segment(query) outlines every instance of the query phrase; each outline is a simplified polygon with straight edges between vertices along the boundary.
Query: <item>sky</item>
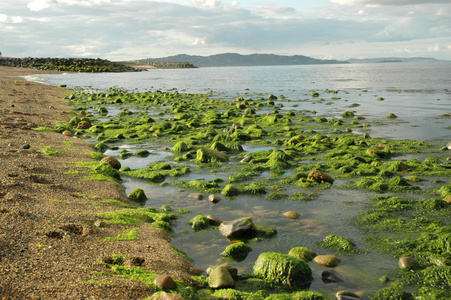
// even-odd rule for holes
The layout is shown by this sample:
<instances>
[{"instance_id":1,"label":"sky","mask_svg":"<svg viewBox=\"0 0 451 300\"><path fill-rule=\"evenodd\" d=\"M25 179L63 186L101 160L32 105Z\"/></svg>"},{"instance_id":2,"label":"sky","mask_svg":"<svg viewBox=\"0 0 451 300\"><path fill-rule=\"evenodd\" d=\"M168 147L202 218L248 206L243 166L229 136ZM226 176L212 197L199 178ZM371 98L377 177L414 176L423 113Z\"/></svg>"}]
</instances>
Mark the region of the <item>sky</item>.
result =
<instances>
[{"instance_id":1,"label":"sky","mask_svg":"<svg viewBox=\"0 0 451 300\"><path fill-rule=\"evenodd\" d=\"M321 59L338 59L388 57L428 57L451 60L451 0L280 0L276 1L240 0L0 0L0 51L4 57L79 57L108 59L113 61L163 57L180 54L200 55L204 56L228 52L244 54L269 53L284 55L303 55Z\"/></svg>"}]
</instances>

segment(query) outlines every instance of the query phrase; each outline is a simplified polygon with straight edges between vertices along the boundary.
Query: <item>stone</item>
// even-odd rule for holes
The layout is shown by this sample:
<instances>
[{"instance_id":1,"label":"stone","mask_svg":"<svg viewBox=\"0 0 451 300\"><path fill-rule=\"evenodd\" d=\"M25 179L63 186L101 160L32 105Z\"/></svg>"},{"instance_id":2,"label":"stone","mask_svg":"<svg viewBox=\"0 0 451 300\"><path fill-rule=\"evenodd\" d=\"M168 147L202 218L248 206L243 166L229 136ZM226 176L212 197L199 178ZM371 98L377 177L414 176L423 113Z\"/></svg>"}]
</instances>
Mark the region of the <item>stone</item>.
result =
<instances>
[{"instance_id":1,"label":"stone","mask_svg":"<svg viewBox=\"0 0 451 300\"><path fill-rule=\"evenodd\" d=\"M222 222L219 228L221 232L222 235L229 239L231 239L240 238L250 234L252 232L253 226L253 222L251 218L249 217L239 219L230 221L226 221Z\"/></svg>"},{"instance_id":2,"label":"stone","mask_svg":"<svg viewBox=\"0 0 451 300\"><path fill-rule=\"evenodd\" d=\"M332 268L336 267L341 261L341 259L336 256L332 255L318 255L313 259L315 263L316 263L321 266Z\"/></svg>"},{"instance_id":3,"label":"stone","mask_svg":"<svg viewBox=\"0 0 451 300\"><path fill-rule=\"evenodd\" d=\"M324 172L323 172L319 170L313 170L308 174L308 178L319 183L325 182L333 184L334 179Z\"/></svg>"},{"instance_id":4,"label":"stone","mask_svg":"<svg viewBox=\"0 0 451 300\"><path fill-rule=\"evenodd\" d=\"M235 286L235 282L230 273L226 267L222 265L218 266L210 267L208 271L207 269L207 273L209 276L208 280L209 282L209 287L215 289L233 288Z\"/></svg>"},{"instance_id":5,"label":"stone","mask_svg":"<svg viewBox=\"0 0 451 300\"><path fill-rule=\"evenodd\" d=\"M72 132L68 130L66 130L61 133L65 136L71 137L72 136Z\"/></svg>"},{"instance_id":6,"label":"stone","mask_svg":"<svg viewBox=\"0 0 451 300\"><path fill-rule=\"evenodd\" d=\"M288 212L284 212L283 215L284 216L288 218L289 219L296 219L300 217L300 214L293 211L286 211Z\"/></svg>"},{"instance_id":7,"label":"stone","mask_svg":"<svg viewBox=\"0 0 451 300\"><path fill-rule=\"evenodd\" d=\"M210 202L212 202L214 204L218 203L219 201L220 203L221 197L219 196L214 194L210 194L208 198Z\"/></svg>"},{"instance_id":8,"label":"stone","mask_svg":"<svg viewBox=\"0 0 451 300\"><path fill-rule=\"evenodd\" d=\"M160 275L154 280L154 284L160 288L167 289L177 289L177 285L176 283L170 276L166 275Z\"/></svg>"},{"instance_id":9,"label":"stone","mask_svg":"<svg viewBox=\"0 0 451 300\"><path fill-rule=\"evenodd\" d=\"M344 282L346 281L345 277L336 271L334 270L326 270L322 272L322 281L325 283L333 283Z\"/></svg>"},{"instance_id":10,"label":"stone","mask_svg":"<svg viewBox=\"0 0 451 300\"><path fill-rule=\"evenodd\" d=\"M206 148L202 148L197 151L197 161L202 163L217 162L227 162L228 160L228 155L225 153L221 152L211 149Z\"/></svg>"},{"instance_id":11,"label":"stone","mask_svg":"<svg viewBox=\"0 0 451 300\"><path fill-rule=\"evenodd\" d=\"M79 124L78 122L77 129L88 129L92 126L90 122L88 121L81 121Z\"/></svg>"},{"instance_id":12,"label":"stone","mask_svg":"<svg viewBox=\"0 0 451 300\"><path fill-rule=\"evenodd\" d=\"M290 250L288 254L289 255L299 258L305 261L311 261L317 256L316 252L305 247L297 247L290 249Z\"/></svg>"},{"instance_id":13,"label":"stone","mask_svg":"<svg viewBox=\"0 0 451 300\"><path fill-rule=\"evenodd\" d=\"M222 221L216 218L211 215L207 214L207 216L206 216L208 220L210 225L215 226L221 226L219 225L223 222Z\"/></svg>"},{"instance_id":14,"label":"stone","mask_svg":"<svg viewBox=\"0 0 451 300\"><path fill-rule=\"evenodd\" d=\"M337 300L356 300L360 299L360 296L354 293L347 291L340 291L335 294Z\"/></svg>"},{"instance_id":15,"label":"stone","mask_svg":"<svg viewBox=\"0 0 451 300\"><path fill-rule=\"evenodd\" d=\"M251 161L252 160L252 156L247 156L245 157L239 162L244 163Z\"/></svg>"},{"instance_id":16,"label":"stone","mask_svg":"<svg viewBox=\"0 0 451 300\"><path fill-rule=\"evenodd\" d=\"M145 194L144 190L139 188L136 188L128 195L128 199L132 201L139 202L144 202L147 200L147 196Z\"/></svg>"},{"instance_id":17,"label":"stone","mask_svg":"<svg viewBox=\"0 0 451 300\"><path fill-rule=\"evenodd\" d=\"M25 144L21 146L20 145L20 149L30 149L31 145L30 147L30 144Z\"/></svg>"},{"instance_id":18,"label":"stone","mask_svg":"<svg viewBox=\"0 0 451 300\"><path fill-rule=\"evenodd\" d=\"M192 199L199 200L203 200L204 198L204 194L200 193L193 193L188 196L188 197Z\"/></svg>"},{"instance_id":19,"label":"stone","mask_svg":"<svg viewBox=\"0 0 451 300\"><path fill-rule=\"evenodd\" d=\"M167 293L163 291L161 291L152 295L149 299L152 300L184 300L184 298L179 295Z\"/></svg>"},{"instance_id":20,"label":"stone","mask_svg":"<svg viewBox=\"0 0 451 300\"><path fill-rule=\"evenodd\" d=\"M237 268L232 266L228 264L221 264L223 265L218 265L225 268L227 269L227 270L235 281L236 280L238 279L238 270ZM208 267L206 271L207 275L211 275L210 274L212 270L215 266L211 267Z\"/></svg>"},{"instance_id":21,"label":"stone","mask_svg":"<svg viewBox=\"0 0 451 300\"><path fill-rule=\"evenodd\" d=\"M398 116L392 113L390 113L387 117L387 118L392 119L394 119L398 117Z\"/></svg>"},{"instance_id":22,"label":"stone","mask_svg":"<svg viewBox=\"0 0 451 300\"><path fill-rule=\"evenodd\" d=\"M102 158L101 162L106 162L111 165L114 169L119 169L121 168L121 164L115 157L109 156L105 156L107 157Z\"/></svg>"},{"instance_id":23,"label":"stone","mask_svg":"<svg viewBox=\"0 0 451 300\"><path fill-rule=\"evenodd\" d=\"M402 269L414 269L418 267L418 262L414 259L410 257L404 256L400 258L398 262L398 266Z\"/></svg>"}]
</instances>

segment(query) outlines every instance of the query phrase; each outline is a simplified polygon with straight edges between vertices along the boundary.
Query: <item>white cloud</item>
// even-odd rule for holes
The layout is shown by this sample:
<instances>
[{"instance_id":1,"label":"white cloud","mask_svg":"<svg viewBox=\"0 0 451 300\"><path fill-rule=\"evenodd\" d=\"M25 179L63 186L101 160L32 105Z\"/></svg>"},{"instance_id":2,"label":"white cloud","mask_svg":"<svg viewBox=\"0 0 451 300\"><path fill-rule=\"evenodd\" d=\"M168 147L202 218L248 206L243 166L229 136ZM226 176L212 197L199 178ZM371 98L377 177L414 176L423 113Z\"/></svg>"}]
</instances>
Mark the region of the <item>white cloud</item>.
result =
<instances>
[{"instance_id":1,"label":"white cloud","mask_svg":"<svg viewBox=\"0 0 451 300\"><path fill-rule=\"evenodd\" d=\"M222 3L222 1L220 0L191 0L191 3L195 6L211 8L215 8L219 7Z\"/></svg>"},{"instance_id":2,"label":"white cloud","mask_svg":"<svg viewBox=\"0 0 451 300\"><path fill-rule=\"evenodd\" d=\"M5 14L0 14L0 23L10 23L15 24L22 23L24 21L22 17L18 16L9 16Z\"/></svg>"},{"instance_id":3,"label":"white cloud","mask_svg":"<svg viewBox=\"0 0 451 300\"><path fill-rule=\"evenodd\" d=\"M330 0L330 2L334 4L345 5L357 5L361 4L373 6L383 6L381 5L394 6L414 5L419 4L439 4L441 3L446 4L450 4L449 0L429 0L431 1L425 0Z\"/></svg>"},{"instance_id":4,"label":"white cloud","mask_svg":"<svg viewBox=\"0 0 451 300\"><path fill-rule=\"evenodd\" d=\"M53 5L57 4L58 3L54 0L34 0L26 5L32 11L40 11L50 7Z\"/></svg>"}]
</instances>

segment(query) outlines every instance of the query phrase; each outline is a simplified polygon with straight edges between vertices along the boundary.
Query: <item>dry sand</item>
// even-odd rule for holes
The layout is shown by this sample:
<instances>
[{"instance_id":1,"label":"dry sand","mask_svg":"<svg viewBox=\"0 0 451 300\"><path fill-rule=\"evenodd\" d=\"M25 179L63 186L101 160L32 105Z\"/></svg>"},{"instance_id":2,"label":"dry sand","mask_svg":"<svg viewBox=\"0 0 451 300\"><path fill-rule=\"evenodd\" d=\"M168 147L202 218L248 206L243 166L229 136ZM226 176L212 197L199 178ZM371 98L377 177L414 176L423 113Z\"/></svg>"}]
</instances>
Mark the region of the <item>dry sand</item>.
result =
<instances>
[{"instance_id":1,"label":"dry sand","mask_svg":"<svg viewBox=\"0 0 451 300\"><path fill-rule=\"evenodd\" d=\"M107 203L106 198L128 203L123 187L108 181L86 181L83 167L76 167L72 162L81 161L94 161L87 153L94 150L86 141L51 132L34 131L37 126L53 126L57 121L69 121L71 108L65 97L70 91L56 87L28 82L18 76L44 73L37 70L0 67L0 281L0 299L144 299L154 292L152 287L141 282L104 275L95 272L113 272L101 262L106 257L113 254L125 255L125 265L137 257L145 259L142 267L158 274L167 274L176 279L188 280L191 264L171 249L170 236L145 224L132 224L139 229L139 240L104 242L102 238L116 236L128 227L116 225L100 228L91 225L101 218L95 213L123 209ZM45 155L42 151L46 146L58 151L56 156ZM19 149L26 144L30 145L30 149ZM80 171L75 175L74 170Z\"/></svg>"}]
</instances>

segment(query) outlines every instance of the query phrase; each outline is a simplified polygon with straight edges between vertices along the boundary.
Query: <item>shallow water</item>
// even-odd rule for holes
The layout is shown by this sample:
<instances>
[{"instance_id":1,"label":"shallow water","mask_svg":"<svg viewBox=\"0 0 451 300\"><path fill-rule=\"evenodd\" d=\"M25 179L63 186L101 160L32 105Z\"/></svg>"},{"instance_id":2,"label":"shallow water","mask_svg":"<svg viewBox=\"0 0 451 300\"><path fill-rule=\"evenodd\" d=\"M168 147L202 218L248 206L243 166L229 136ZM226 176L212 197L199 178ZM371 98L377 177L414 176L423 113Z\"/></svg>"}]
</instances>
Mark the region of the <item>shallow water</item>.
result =
<instances>
[{"instance_id":1,"label":"shallow water","mask_svg":"<svg viewBox=\"0 0 451 300\"><path fill-rule=\"evenodd\" d=\"M148 72L119 74L74 74L33 76L28 79L56 85L66 84L70 87L91 86L95 89L105 89L116 86L139 91L160 89L167 90L177 87L180 91L212 93L216 96L231 99L239 96L257 98L273 93L278 96L283 94L287 99L276 100L282 104L279 111L316 111L318 116L341 118L343 111L353 111L356 115L366 117L360 123L369 122L371 127L353 128L355 134L369 133L371 137L398 139L433 140L436 145L446 144L450 135L451 118L438 118L451 110L451 70L451 63L394 64L248 67L191 69L187 70L153 70ZM360 249L367 249L362 233L350 223L364 208L366 201L373 194L353 190L331 189L314 191L318 195L311 201L267 201L264 196L256 197L241 195L232 200L224 199L217 204L212 204L206 199L199 201L187 197L192 191L169 185L164 186L149 184L145 181L123 177L127 195L135 188L142 188L149 197L146 205L158 208L162 205L168 205L174 210L191 210L175 222L173 243L194 260L195 266L204 269L222 261L220 253L230 244L215 228L195 233L187 222L198 214L210 214L224 221L250 216L256 225L274 227L279 231L276 237L251 244L253 250L243 262L232 263L243 272L249 272L260 253L270 251L286 253L293 247L302 246L315 250L319 254L331 254L317 245L328 234L338 234L354 240ZM375 253L370 249L367 253L349 256L340 256L343 262L335 269L349 280L343 285L322 282L320 273L326 269L310 262L315 279L310 288L320 292L332 299L335 292L344 289L365 293L381 288L377 279L397 266L396 259ZM142 144L130 145L125 144L114 150L106 150L105 155L118 156L123 148L131 152L146 148L151 153L147 158L131 157L121 161L122 165L132 168L142 168L154 162L172 161L172 153L163 148L169 145ZM214 174L192 168L192 172L175 180L211 180L217 178L227 179L230 173L218 171ZM247 153L268 150L276 147L244 144L243 148ZM296 220L287 219L281 214L287 211L296 211L302 216ZM106 120L120 113L119 109L107 107L109 111ZM311 90L319 91L321 97L312 99ZM396 114L399 118L391 120L385 118L390 113ZM347 184L346 180L337 180L333 186ZM261 176L271 179L274 175L265 171ZM400 158L407 160L418 156L410 154ZM307 194L312 193L312 189L297 188ZM325 93L326 89L340 90L336 93ZM149 111L150 116L158 113Z\"/></svg>"}]
</instances>

